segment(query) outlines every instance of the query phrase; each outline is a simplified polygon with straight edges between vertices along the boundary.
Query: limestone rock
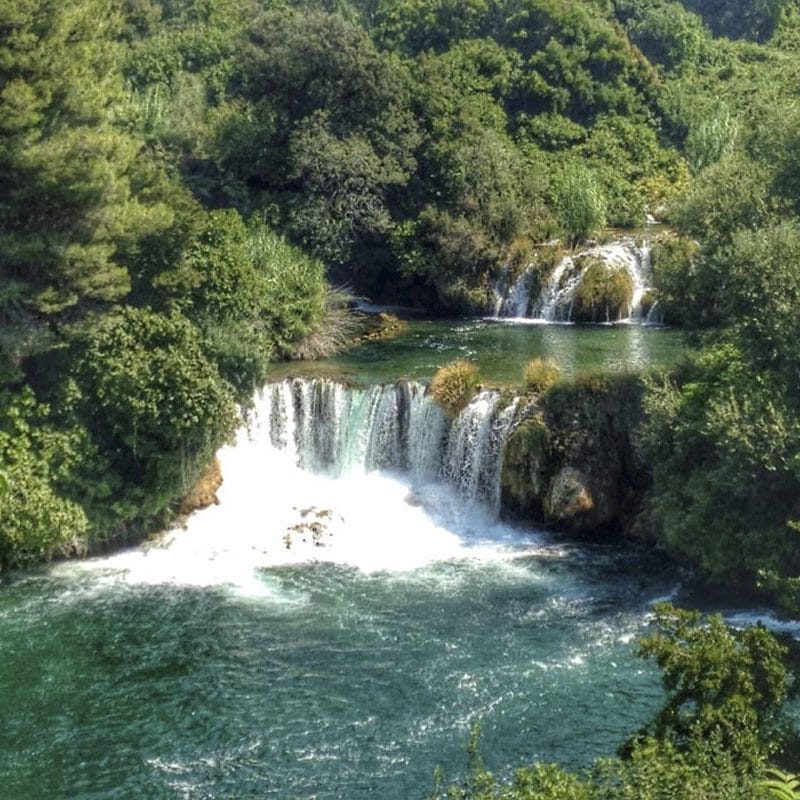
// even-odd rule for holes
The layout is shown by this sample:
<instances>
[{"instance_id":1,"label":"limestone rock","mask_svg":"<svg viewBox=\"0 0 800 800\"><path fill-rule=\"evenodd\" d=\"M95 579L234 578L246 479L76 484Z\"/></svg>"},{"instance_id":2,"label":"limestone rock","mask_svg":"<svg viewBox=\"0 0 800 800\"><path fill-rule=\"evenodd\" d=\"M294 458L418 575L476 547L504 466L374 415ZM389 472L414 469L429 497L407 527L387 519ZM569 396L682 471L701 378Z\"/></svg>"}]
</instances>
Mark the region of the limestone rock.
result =
<instances>
[{"instance_id":1,"label":"limestone rock","mask_svg":"<svg viewBox=\"0 0 800 800\"><path fill-rule=\"evenodd\" d=\"M201 473L197 481L180 503L178 509L178 514L185 515L218 503L217 492L223 481L219 460L215 457Z\"/></svg>"},{"instance_id":2,"label":"limestone rock","mask_svg":"<svg viewBox=\"0 0 800 800\"><path fill-rule=\"evenodd\" d=\"M564 467L554 477L545 500L545 511L548 517L558 522L573 525L578 518L587 516L595 509L596 503L591 490L588 479L583 473L572 467Z\"/></svg>"}]
</instances>

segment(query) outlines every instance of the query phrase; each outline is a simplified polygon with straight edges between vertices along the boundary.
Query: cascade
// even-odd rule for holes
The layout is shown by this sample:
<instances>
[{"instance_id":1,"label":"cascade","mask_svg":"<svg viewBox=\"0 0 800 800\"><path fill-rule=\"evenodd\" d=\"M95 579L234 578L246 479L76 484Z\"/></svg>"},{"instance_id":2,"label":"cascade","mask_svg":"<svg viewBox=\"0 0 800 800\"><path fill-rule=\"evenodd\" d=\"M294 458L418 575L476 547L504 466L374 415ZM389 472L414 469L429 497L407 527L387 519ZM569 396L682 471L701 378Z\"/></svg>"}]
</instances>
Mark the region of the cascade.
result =
<instances>
[{"instance_id":1,"label":"cascade","mask_svg":"<svg viewBox=\"0 0 800 800\"><path fill-rule=\"evenodd\" d=\"M650 245L637 244L633 239L624 239L610 244L593 247L578 254L564 257L548 279L534 308L533 317L548 322L566 322L572 320L572 308L576 292L589 266L600 261L612 269L622 270L629 275L633 289L630 303L625 315L607 322L640 320L642 299L649 286L651 274Z\"/></svg>"},{"instance_id":2,"label":"cascade","mask_svg":"<svg viewBox=\"0 0 800 800\"><path fill-rule=\"evenodd\" d=\"M609 322L625 321L648 322L652 320L642 318L641 307L643 297L650 286L652 269L649 244L638 242L632 237L625 237L611 243L592 247L579 253L563 256L543 285L539 295L532 302L529 295L530 279L530 268L524 270L514 282L509 284L507 276L495 288L495 308L497 316L508 317L529 317L540 322L573 322L573 307L576 293L590 265L599 261L605 264L611 269L623 270L630 277L633 291L630 303L625 313L617 319L608 319Z\"/></svg>"},{"instance_id":3,"label":"cascade","mask_svg":"<svg viewBox=\"0 0 800 800\"><path fill-rule=\"evenodd\" d=\"M532 267L529 266L519 273L516 279L510 281L510 272L506 271L495 286L493 291L495 299L494 316L509 318L523 318L527 317L531 302L530 293L530 288Z\"/></svg>"},{"instance_id":4,"label":"cascade","mask_svg":"<svg viewBox=\"0 0 800 800\"><path fill-rule=\"evenodd\" d=\"M498 390L483 389L452 423L427 394L422 384L404 381L365 388L351 387L333 380L294 378L267 384L257 398L249 420L250 441L285 452L293 462L305 469L338 477L349 473L388 470L408 472L415 482L424 482L439 479L451 484L465 498L485 504L496 515L499 511L502 446L515 421L516 401L506 402Z\"/></svg>"}]
</instances>

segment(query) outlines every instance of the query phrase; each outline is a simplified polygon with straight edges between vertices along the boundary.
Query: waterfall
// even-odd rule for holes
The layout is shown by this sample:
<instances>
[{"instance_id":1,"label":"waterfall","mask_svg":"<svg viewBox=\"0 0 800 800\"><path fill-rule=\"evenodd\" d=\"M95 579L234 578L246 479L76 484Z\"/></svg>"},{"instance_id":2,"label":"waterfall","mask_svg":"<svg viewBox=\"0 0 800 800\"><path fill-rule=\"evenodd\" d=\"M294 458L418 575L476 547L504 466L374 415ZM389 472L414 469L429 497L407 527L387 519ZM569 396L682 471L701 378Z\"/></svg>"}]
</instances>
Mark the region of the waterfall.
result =
<instances>
[{"instance_id":1,"label":"waterfall","mask_svg":"<svg viewBox=\"0 0 800 800\"><path fill-rule=\"evenodd\" d=\"M572 299L582 274L580 270L576 268L576 259L572 256L565 256L557 265L543 287L533 309L533 318L549 322L564 322L570 320Z\"/></svg>"},{"instance_id":2,"label":"waterfall","mask_svg":"<svg viewBox=\"0 0 800 800\"><path fill-rule=\"evenodd\" d=\"M591 247L578 253L565 256L561 259L544 283L538 296L531 303L530 292L530 268L523 271L512 284L506 274L494 289L496 315L506 317L528 317L541 322L573 322L573 307L576 293L590 265L601 261L611 270L622 270L630 277L632 285L632 297L628 308L617 318L605 320L609 322L647 322L642 318L641 307L643 298L651 284L651 248L649 243L638 241L632 237L624 237L608 244Z\"/></svg>"},{"instance_id":3,"label":"waterfall","mask_svg":"<svg viewBox=\"0 0 800 800\"><path fill-rule=\"evenodd\" d=\"M633 246L630 250L634 260L625 266L631 276L633 284L632 300L628 312L628 320L637 320L642 321L642 299L649 288L652 280L652 269L651 248L649 244L644 244L640 246Z\"/></svg>"},{"instance_id":4,"label":"waterfall","mask_svg":"<svg viewBox=\"0 0 800 800\"><path fill-rule=\"evenodd\" d=\"M510 267L505 268L491 290L494 298L493 313L494 317L513 318L526 318L531 304L530 289L533 267L528 266L518 274L516 278L512 280L512 272Z\"/></svg>"},{"instance_id":5,"label":"waterfall","mask_svg":"<svg viewBox=\"0 0 800 800\"><path fill-rule=\"evenodd\" d=\"M407 472L418 484L438 479L451 484L464 498L484 504L495 514L499 513L502 446L515 420L516 401L507 402L499 391L485 389L480 392L455 420L450 421L428 395L423 384L405 381L365 388L351 387L333 380L294 378L267 384L257 397L249 422L249 437L252 441L283 451L299 466L307 470L338 476L358 471L390 470Z\"/></svg>"},{"instance_id":6,"label":"waterfall","mask_svg":"<svg viewBox=\"0 0 800 800\"><path fill-rule=\"evenodd\" d=\"M472 499L478 499L497 513L500 506L500 481L502 446L512 427L517 406L517 401L504 405L500 392L483 390L454 421L449 433L441 474L464 495Z\"/></svg>"}]
</instances>

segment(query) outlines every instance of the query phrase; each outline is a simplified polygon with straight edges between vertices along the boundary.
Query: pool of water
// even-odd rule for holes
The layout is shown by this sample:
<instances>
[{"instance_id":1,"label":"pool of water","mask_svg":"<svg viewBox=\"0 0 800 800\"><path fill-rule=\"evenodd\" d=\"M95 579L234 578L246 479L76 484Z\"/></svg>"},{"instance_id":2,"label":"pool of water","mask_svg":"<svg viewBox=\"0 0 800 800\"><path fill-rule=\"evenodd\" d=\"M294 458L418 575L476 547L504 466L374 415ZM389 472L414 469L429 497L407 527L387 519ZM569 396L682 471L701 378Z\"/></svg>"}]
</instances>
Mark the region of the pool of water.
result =
<instances>
[{"instance_id":1,"label":"pool of water","mask_svg":"<svg viewBox=\"0 0 800 800\"><path fill-rule=\"evenodd\" d=\"M619 372L637 370L652 366L672 366L680 360L685 352L684 336L679 330L637 325L597 325L591 326L539 324L518 320L473 319L469 320L411 320L406 331L393 339L368 342L334 358L320 362L300 362L276 366L272 372L275 377L298 374L307 375L329 375L361 382L383 382L405 378L423 380L429 379L439 366L460 357L477 362L485 382L508 384L519 383L523 365L532 358L545 357L554 360L565 375L572 376L605 370Z\"/></svg>"},{"instance_id":2,"label":"pool of water","mask_svg":"<svg viewBox=\"0 0 800 800\"><path fill-rule=\"evenodd\" d=\"M5 576L0 594L0 689L4 703L0 733L0 798L143 799L403 800L428 796L437 766L454 782L464 775L470 728L480 721L487 767L505 777L520 765L543 759L577 769L607 755L651 717L664 698L656 669L632 655L636 638L648 629L652 601L675 596L680 581L673 568L633 546L565 542L543 532L509 525L437 478L355 468L319 474L299 468L290 448L274 446L275 412L265 413L219 454L224 478L217 504L146 545L114 555ZM364 345L328 364L300 365L369 382L429 377L439 365L460 356L478 360L487 381L515 381L524 360L546 354L568 374L673 363L683 352L678 333L630 326L586 328L473 322L416 322L398 339Z\"/></svg>"},{"instance_id":3,"label":"pool of water","mask_svg":"<svg viewBox=\"0 0 800 800\"><path fill-rule=\"evenodd\" d=\"M470 725L480 720L489 767L507 776L518 764L545 759L577 767L608 754L655 711L662 696L655 670L631 657L632 639L646 627L648 602L670 587L650 568L616 549L565 547L529 539L487 559L462 556L408 570L365 572L355 566L320 562L262 568L245 593L230 587L130 581L105 568L85 576L70 568L17 580L0 595L0 690L5 698L0 743L0 795L11 798L234 798L401 799L427 796L437 765L454 780L464 773Z\"/></svg>"}]
</instances>

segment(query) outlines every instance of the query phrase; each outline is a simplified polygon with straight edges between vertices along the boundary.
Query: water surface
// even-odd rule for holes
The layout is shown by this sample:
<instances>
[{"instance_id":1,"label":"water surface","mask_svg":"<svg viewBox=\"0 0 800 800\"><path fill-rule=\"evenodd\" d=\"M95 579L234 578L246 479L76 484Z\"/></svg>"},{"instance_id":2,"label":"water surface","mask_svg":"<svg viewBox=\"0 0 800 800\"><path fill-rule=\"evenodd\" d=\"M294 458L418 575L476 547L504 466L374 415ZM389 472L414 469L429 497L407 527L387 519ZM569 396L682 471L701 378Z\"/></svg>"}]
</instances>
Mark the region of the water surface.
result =
<instances>
[{"instance_id":1,"label":"water surface","mask_svg":"<svg viewBox=\"0 0 800 800\"><path fill-rule=\"evenodd\" d=\"M464 357L479 364L482 377L487 382L505 384L519 383L523 365L532 358L547 357L556 362L564 375L573 376L602 371L620 372L637 370L653 366L671 366L679 362L685 352L682 332L674 329L637 325L578 325L532 324L526 320L411 320L406 331L393 339L369 342L329 360L275 366L274 377L296 374L330 375L367 383L407 379L428 380L440 365Z\"/></svg>"}]
</instances>

